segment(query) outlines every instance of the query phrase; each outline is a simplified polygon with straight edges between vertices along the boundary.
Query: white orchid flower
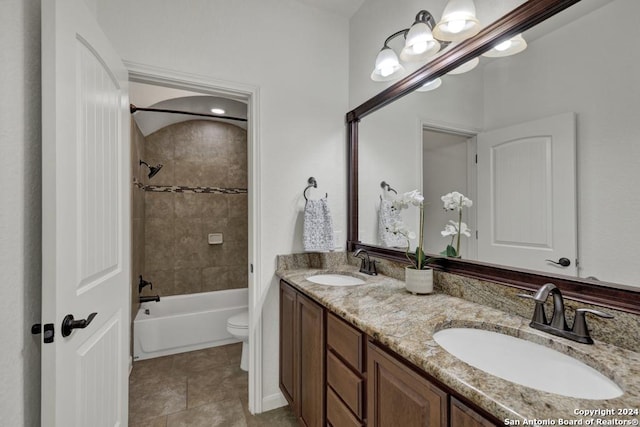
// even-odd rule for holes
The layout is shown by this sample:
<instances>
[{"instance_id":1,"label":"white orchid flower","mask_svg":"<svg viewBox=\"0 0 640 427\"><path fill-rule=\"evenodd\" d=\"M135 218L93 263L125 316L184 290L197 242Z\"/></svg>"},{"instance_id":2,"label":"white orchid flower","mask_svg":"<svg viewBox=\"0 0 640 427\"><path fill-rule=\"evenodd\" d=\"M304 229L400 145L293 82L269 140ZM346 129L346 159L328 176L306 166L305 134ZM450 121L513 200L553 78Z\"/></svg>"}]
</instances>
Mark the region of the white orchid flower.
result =
<instances>
[{"instance_id":1,"label":"white orchid flower","mask_svg":"<svg viewBox=\"0 0 640 427\"><path fill-rule=\"evenodd\" d=\"M441 235L444 237L455 235L457 235L457 231L456 227L450 224L446 224L445 227L445 228L442 232L441 230Z\"/></svg>"},{"instance_id":2,"label":"white orchid flower","mask_svg":"<svg viewBox=\"0 0 640 427\"><path fill-rule=\"evenodd\" d=\"M471 237L471 231L467 224L463 222L461 222L460 225L459 233L468 237Z\"/></svg>"},{"instance_id":3,"label":"white orchid flower","mask_svg":"<svg viewBox=\"0 0 640 427\"><path fill-rule=\"evenodd\" d=\"M410 205L417 206L421 206L424 200L424 198L418 190L414 190L409 192L404 193L396 198L393 202L393 207L398 210L406 209L410 207Z\"/></svg>"},{"instance_id":4,"label":"white orchid flower","mask_svg":"<svg viewBox=\"0 0 640 427\"><path fill-rule=\"evenodd\" d=\"M460 210L464 207L471 207L473 204L472 200L466 197L461 193L455 191L445 195L441 197L445 210Z\"/></svg>"},{"instance_id":5,"label":"white orchid flower","mask_svg":"<svg viewBox=\"0 0 640 427\"><path fill-rule=\"evenodd\" d=\"M461 222L458 230L458 223L450 219L450 224L446 224L444 230L440 232L443 237L450 236L454 236L460 234L470 237L471 235L470 229L465 222Z\"/></svg>"}]
</instances>

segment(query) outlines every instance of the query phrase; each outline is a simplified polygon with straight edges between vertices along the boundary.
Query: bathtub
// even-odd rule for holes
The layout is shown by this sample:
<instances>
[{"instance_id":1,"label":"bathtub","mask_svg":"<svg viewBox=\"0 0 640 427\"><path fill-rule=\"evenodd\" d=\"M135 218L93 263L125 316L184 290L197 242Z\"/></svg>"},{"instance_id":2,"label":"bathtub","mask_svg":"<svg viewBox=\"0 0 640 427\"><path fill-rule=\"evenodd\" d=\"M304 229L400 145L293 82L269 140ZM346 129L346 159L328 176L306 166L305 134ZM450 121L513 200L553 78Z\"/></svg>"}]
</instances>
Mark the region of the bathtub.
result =
<instances>
[{"instance_id":1,"label":"bathtub","mask_svg":"<svg viewBox=\"0 0 640 427\"><path fill-rule=\"evenodd\" d=\"M134 320L133 331L133 360L140 360L163 356L233 343L241 341L234 338L227 332L226 323L229 317L246 310L248 306L248 290L244 288L193 294L162 297L160 302L150 302L142 304Z\"/></svg>"}]
</instances>

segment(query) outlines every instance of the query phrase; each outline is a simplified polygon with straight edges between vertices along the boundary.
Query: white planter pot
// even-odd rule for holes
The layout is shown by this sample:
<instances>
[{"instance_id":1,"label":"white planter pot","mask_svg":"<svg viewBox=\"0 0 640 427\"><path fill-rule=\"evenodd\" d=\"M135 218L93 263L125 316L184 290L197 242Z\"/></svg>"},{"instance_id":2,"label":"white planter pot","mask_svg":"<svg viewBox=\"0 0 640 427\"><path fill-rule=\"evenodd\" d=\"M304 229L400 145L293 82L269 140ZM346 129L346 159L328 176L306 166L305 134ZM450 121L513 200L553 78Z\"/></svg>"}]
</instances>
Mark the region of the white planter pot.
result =
<instances>
[{"instance_id":1,"label":"white planter pot","mask_svg":"<svg viewBox=\"0 0 640 427\"><path fill-rule=\"evenodd\" d=\"M433 292L433 269L419 270L407 267L405 269L405 282L407 291L416 294L428 294Z\"/></svg>"}]
</instances>

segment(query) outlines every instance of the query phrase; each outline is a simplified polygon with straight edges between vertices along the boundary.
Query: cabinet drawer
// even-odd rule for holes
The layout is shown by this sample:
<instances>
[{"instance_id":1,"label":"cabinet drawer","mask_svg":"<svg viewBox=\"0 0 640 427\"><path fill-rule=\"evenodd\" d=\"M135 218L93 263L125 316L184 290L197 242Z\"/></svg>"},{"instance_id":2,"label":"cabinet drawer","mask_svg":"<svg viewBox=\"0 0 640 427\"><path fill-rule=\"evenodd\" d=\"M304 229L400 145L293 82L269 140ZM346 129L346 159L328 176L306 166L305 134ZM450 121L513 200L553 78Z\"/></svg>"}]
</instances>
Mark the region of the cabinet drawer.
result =
<instances>
[{"instance_id":1,"label":"cabinet drawer","mask_svg":"<svg viewBox=\"0 0 640 427\"><path fill-rule=\"evenodd\" d=\"M363 418L363 380L334 355L332 351L327 351L327 382L335 391L337 395L341 397L344 402L349 408L354 413L361 419Z\"/></svg>"},{"instance_id":2,"label":"cabinet drawer","mask_svg":"<svg viewBox=\"0 0 640 427\"><path fill-rule=\"evenodd\" d=\"M362 424L357 419L342 402L340 399L330 387L327 387L327 421L331 426L338 427L362 427Z\"/></svg>"},{"instance_id":3,"label":"cabinet drawer","mask_svg":"<svg viewBox=\"0 0 640 427\"><path fill-rule=\"evenodd\" d=\"M364 334L348 324L333 314L331 312L327 318L327 344L342 358L361 374L364 370L363 347Z\"/></svg>"}]
</instances>

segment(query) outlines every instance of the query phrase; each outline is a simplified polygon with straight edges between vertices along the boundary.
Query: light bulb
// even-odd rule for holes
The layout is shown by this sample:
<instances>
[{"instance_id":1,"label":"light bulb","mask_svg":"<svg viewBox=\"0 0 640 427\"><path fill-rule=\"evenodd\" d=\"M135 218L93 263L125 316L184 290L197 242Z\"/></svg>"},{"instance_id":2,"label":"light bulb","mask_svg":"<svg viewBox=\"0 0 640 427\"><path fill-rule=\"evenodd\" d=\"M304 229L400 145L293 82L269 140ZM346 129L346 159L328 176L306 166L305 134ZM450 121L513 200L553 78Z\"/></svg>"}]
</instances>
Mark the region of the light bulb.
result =
<instances>
[{"instance_id":1,"label":"light bulb","mask_svg":"<svg viewBox=\"0 0 640 427\"><path fill-rule=\"evenodd\" d=\"M388 64L387 64L380 67L380 75L384 77L386 77L394 73L394 68L392 65Z\"/></svg>"},{"instance_id":2,"label":"light bulb","mask_svg":"<svg viewBox=\"0 0 640 427\"><path fill-rule=\"evenodd\" d=\"M449 22L448 21L447 27L448 31L455 34L459 33L464 30L464 29L466 25L466 21L464 20L453 20Z\"/></svg>"},{"instance_id":3,"label":"light bulb","mask_svg":"<svg viewBox=\"0 0 640 427\"><path fill-rule=\"evenodd\" d=\"M495 46L494 49L498 51L504 51L508 49L512 46L512 40L507 40Z\"/></svg>"},{"instance_id":4,"label":"light bulb","mask_svg":"<svg viewBox=\"0 0 640 427\"><path fill-rule=\"evenodd\" d=\"M420 54L426 52L428 48L428 42L424 41L425 42L418 42L414 44L413 44L412 48L414 53L416 54Z\"/></svg>"},{"instance_id":5,"label":"light bulb","mask_svg":"<svg viewBox=\"0 0 640 427\"><path fill-rule=\"evenodd\" d=\"M225 112L225 110L220 108L212 108L211 111L212 113L217 114L224 114Z\"/></svg>"}]
</instances>

